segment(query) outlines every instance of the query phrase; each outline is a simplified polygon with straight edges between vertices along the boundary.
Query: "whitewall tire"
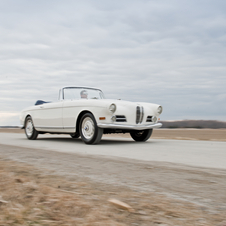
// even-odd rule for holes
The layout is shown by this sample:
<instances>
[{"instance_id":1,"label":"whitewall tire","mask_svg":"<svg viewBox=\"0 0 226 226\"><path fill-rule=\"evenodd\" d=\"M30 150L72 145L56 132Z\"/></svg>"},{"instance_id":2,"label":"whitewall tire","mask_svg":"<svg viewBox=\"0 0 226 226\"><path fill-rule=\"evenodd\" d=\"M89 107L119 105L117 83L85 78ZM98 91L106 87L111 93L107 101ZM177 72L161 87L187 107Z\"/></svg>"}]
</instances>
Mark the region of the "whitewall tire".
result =
<instances>
[{"instance_id":1,"label":"whitewall tire","mask_svg":"<svg viewBox=\"0 0 226 226\"><path fill-rule=\"evenodd\" d=\"M83 141L87 144L94 144L99 143L102 137L103 133L103 129L98 127L96 121L94 117L91 113L87 113L83 115L80 121L79 128L81 137Z\"/></svg>"},{"instance_id":2,"label":"whitewall tire","mask_svg":"<svg viewBox=\"0 0 226 226\"><path fill-rule=\"evenodd\" d=\"M38 131L36 131L36 130L33 123L32 119L29 115L26 119L25 124L25 133L28 139L33 140L35 140L38 136Z\"/></svg>"}]
</instances>

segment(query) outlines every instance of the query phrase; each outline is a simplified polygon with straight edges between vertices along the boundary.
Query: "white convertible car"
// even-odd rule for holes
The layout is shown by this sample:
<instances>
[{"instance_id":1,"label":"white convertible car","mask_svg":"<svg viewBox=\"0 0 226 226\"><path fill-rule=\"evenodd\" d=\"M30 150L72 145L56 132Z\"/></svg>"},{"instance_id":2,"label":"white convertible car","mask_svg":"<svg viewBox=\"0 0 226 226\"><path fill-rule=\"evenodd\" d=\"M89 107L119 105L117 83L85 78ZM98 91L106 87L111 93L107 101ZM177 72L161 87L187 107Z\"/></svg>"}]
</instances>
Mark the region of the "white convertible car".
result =
<instances>
[{"instance_id":1,"label":"white convertible car","mask_svg":"<svg viewBox=\"0 0 226 226\"><path fill-rule=\"evenodd\" d=\"M35 105L22 111L20 118L21 124L25 130L25 133L28 139L33 140L37 138L38 134L50 133L53 134L68 134L73 138L78 138L81 136L82 140L87 144L95 144L101 141L102 134L119 133L130 133L131 137L136 141L145 141L149 139L152 133L153 128L157 128L162 126L162 124L158 122L158 118L162 111L162 106L156 104L141 102L132 102L119 100L105 99L103 92L100 89L84 87L65 87L59 90L59 102L51 102L37 101Z\"/></svg>"}]
</instances>

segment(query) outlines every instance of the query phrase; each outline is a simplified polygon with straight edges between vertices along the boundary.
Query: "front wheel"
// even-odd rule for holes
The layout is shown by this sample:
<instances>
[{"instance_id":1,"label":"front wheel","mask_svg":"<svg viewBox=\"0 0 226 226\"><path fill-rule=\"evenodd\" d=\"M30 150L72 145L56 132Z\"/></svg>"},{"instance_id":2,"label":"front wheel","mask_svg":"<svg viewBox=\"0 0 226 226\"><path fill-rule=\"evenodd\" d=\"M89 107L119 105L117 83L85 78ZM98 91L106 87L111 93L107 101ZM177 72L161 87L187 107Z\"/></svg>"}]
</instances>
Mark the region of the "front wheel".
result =
<instances>
[{"instance_id":1,"label":"front wheel","mask_svg":"<svg viewBox=\"0 0 226 226\"><path fill-rule=\"evenodd\" d=\"M81 137L80 136L80 134L78 133L72 133L74 134L70 134L70 135L73 139Z\"/></svg>"},{"instance_id":2,"label":"front wheel","mask_svg":"<svg viewBox=\"0 0 226 226\"><path fill-rule=\"evenodd\" d=\"M148 129L150 130L143 130L139 131L135 130L130 132L131 137L136 141L140 142L143 141L143 142L146 141L151 137L153 129Z\"/></svg>"},{"instance_id":3,"label":"front wheel","mask_svg":"<svg viewBox=\"0 0 226 226\"><path fill-rule=\"evenodd\" d=\"M94 144L99 143L103 134L103 129L98 127L96 121L94 117L91 113L87 113L83 115L80 121L80 125L79 126L80 130L80 134L83 141L87 144Z\"/></svg>"},{"instance_id":4,"label":"front wheel","mask_svg":"<svg viewBox=\"0 0 226 226\"><path fill-rule=\"evenodd\" d=\"M36 139L38 135L38 130L37 132L33 124L32 118L29 116L26 118L25 125L25 133L28 139L33 140L35 140Z\"/></svg>"}]
</instances>

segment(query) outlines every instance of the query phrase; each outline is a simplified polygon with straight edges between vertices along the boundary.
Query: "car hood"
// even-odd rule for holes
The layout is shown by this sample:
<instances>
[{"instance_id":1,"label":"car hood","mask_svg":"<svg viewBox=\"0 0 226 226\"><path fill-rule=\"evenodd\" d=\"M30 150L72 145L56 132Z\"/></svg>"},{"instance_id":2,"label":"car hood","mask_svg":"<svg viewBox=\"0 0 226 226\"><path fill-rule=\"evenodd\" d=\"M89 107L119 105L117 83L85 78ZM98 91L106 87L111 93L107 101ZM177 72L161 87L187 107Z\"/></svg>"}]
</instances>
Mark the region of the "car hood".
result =
<instances>
[{"instance_id":1,"label":"car hood","mask_svg":"<svg viewBox=\"0 0 226 226\"><path fill-rule=\"evenodd\" d=\"M161 105L152 103L144 102L138 102L126 101L122 100L110 99L100 99L102 100L98 100L101 105L107 104L105 105L107 106L113 103L117 105L123 106L125 107L140 106L156 107L157 107Z\"/></svg>"}]
</instances>

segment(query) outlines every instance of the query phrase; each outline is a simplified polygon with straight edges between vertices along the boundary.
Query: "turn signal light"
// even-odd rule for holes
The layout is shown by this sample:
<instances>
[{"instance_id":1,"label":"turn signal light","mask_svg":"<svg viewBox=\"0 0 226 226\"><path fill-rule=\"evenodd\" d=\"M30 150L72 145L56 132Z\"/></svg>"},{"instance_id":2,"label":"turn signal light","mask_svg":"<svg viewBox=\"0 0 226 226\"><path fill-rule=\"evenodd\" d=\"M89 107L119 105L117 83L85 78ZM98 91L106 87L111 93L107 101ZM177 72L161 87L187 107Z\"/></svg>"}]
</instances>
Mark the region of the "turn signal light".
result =
<instances>
[{"instance_id":1,"label":"turn signal light","mask_svg":"<svg viewBox=\"0 0 226 226\"><path fill-rule=\"evenodd\" d=\"M99 120L105 120L107 118L103 117L99 117Z\"/></svg>"}]
</instances>

